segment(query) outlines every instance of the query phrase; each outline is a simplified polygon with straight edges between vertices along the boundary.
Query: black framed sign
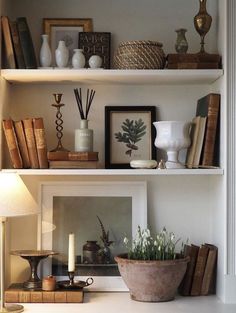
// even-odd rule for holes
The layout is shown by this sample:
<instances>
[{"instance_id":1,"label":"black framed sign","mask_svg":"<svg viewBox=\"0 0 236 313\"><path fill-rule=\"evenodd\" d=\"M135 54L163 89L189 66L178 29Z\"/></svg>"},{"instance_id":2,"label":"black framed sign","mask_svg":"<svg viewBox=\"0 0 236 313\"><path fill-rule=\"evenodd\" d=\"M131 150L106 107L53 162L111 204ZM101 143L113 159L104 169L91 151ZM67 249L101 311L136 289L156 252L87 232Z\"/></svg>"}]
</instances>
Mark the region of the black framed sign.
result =
<instances>
[{"instance_id":1,"label":"black framed sign","mask_svg":"<svg viewBox=\"0 0 236 313\"><path fill-rule=\"evenodd\" d=\"M130 168L130 160L147 160L156 159L156 149L154 145L155 134L155 130L153 123L156 119L156 106L105 106L105 168Z\"/></svg>"}]
</instances>

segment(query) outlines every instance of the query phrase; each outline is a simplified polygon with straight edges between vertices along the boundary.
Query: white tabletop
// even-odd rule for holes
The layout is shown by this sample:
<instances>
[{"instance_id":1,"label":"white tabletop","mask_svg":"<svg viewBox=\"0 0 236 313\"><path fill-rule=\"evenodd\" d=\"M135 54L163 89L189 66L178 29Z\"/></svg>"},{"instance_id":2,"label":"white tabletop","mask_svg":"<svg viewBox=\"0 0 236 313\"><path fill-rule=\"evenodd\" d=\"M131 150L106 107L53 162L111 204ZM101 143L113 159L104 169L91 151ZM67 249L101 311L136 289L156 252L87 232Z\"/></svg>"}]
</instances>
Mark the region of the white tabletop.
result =
<instances>
[{"instance_id":1,"label":"white tabletop","mask_svg":"<svg viewBox=\"0 0 236 313\"><path fill-rule=\"evenodd\" d=\"M119 313L127 313L131 312L140 313L203 313L236 313L236 304L224 304L214 296L190 297L177 297L174 301L159 303L150 303L138 302L130 299L129 293L117 293L113 292L107 293L104 292L96 293L89 292L91 293L85 293L84 303L72 304L27 304L29 303L24 304L24 312L33 313L69 313L102 313L106 312Z\"/></svg>"}]
</instances>

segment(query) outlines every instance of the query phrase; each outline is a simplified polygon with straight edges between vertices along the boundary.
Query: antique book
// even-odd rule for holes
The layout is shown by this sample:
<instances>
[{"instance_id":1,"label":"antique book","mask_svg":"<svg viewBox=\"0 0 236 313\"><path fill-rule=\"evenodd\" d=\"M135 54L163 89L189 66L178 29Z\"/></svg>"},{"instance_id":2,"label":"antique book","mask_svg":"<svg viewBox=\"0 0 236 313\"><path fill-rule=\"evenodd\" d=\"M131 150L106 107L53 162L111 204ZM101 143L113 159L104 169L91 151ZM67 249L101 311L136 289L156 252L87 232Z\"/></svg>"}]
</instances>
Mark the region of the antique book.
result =
<instances>
[{"instance_id":1,"label":"antique book","mask_svg":"<svg viewBox=\"0 0 236 313\"><path fill-rule=\"evenodd\" d=\"M193 166L193 162L196 149L197 142L200 125L201 116L197 116L192 119L192 124L190 133L191 143L191 144L187 151L186 162L187 169L188 168L192 168Z\"/></svg>"},{"instance_id":2,"label":"antique book","mask_svg":"<svg viewBox=\"0 0 236 313\"><path fill-rule=\"evenodd\" d=\"M83 290L70 291L66 290L46 291L41 290L37 291L29 290L25 290L22 285L23 284L12 284L5 292L5 301L8 303L82 303L83 301L84 295Z\"/></svg>"},{"instance_id":3,"label":"antique book","mask_svg":"<svg viewBox=\"0 0 236 313\"><path fill-rule=\"evenodd\" d=\"M70 160L87 161L98 161L98 152L81 152L73 151L68 153L68 159Z\"/></svg>"},{"instance_id":4,"label":"antique book","mask_svg":"<svg viewBox=\"0 0 236 313\"><path fill-rule=\"evenodd\" d=\"M214 285L215 281L216 270L217 258L217 253L218 249L215 245L209 244L205 244L209 249L208 257L207 258L206 265L202 282L201 291L201 295L207 295L213 291L214 291L215 288L211 288L211 285Z\"/></svg>"},{"instance_id":5,"label":"antique book","mask_svg":"<svg viewBox=\"0 0 236 313\"><path fill-rule=\"evenodd\" d=\"M59 160L63 161L66 161L70 159L68 157L69 151L48 151L47 153L47 157L49 161L56 161L54 160L61 161Z\"/></svg>"},{"instance_id":6,"label":"antique book","mask_svg":"<svg viewBox=\"0 0 236 313\"><path fill-rule=\"evenodd\" d=\"M189 53L180 53L178 54L169 54L167 57L168 64L171 63L175 63L173 64L180 63L218 63L220 66L221 60L221 56L217 54L212 54L204 53L206 54L197 53L193 54Z\"/></svg>"},{"instance_id":7,"label":"antique book","mask_svg":"<svg viewBox=\"0 0 236 313\"><path fill-rule=\"evenodd\" d=\"M198 168L198 167L200 163L200 158L203 145L204 137L205 133L206 121L207 118L205 117L200 117L200 121L198 134L197 138L196 147L193 160L193 168Z\"/></svg>"},{"instance_id":8,"label":"antique book","mask_svg":"<svg viewBox=\"0 0 236 313\"><path fill-rule=\"evenodd\" d=\"M194 273L193 278L191 290L191 296L197 296L201 294L201 289L204 273L207 259L208 255L209 249L206 245L202 245L199 249L197 259Z\"/></svg>"},{"instance_id":9,"label":"antique book","mask_svg":"<svg viewBox=\"0 0 236 313\"><path fill-rule=\"evenodd\" d=\"M10 28L8 16L3 16L1 17L2 33L4 41L5 50L6 54L6 59L8 68L13 69L17 68L16 67L16 64L14 52L13 45Z\"/></svg>"},{"instance_id":10,"label":"antique book","mask_svg":"<svg viewBox=\"0 0 236 313\"><path fill-rule=\"evenodd\" d=\"M190 258L190 260L187 266L187 269L185 275L181 284L180 292L183 296L187 296L190 295L192 285L193 277L195 269L197 259L199 248L199 246L193 245L185 245L188 247L185 247L185 256L189 256Z\"/></svg>"},{"instance_id":11,"label":"antique book","mask_svg":"<svg viewBox=\"0 0 236 313\"><path fill-rule=\"evenodd\" d=\"M25 69L25 63L21 46L19 36L17 25L16 21L9 21L11 34L13 45L16 62L17 68L20 69Z\"/></svg>"},{"instance_id":12,"label":"antique book","mask_svg":"<svg viewBox=\"0 0 236 313\"><path fill-rule=\"evenodd\" d=\"M89 67L88 62L89 58L93 55L98 55L103 58L102 68L109 69L110 67L110 55L111 37L111 33L107 32L79 32L79 48L83 49L84 54L86 59L86 63L85 67Z\"/></svg>"},{"instance_id":13,"label":"antique book","mask_svg":"<svg viewBox=\"0 0 236 313\"><path fill-rule=\"evenodd\" d=\"M179 62L175 63L168 63L167 66L168 69L219 69L220 67L219 63L215 62Z\"/></svg>"},{"instance_id":14,"label":"antique book","mask_svg":"<svg viewBox=\"0 0 236 313\"><path fill-rule=\"evenodd\" d=\"M24 129L23 124L21 120L17 121L13 121L15 131L19 147L23 163L23 168L30 168L30 162L28 149L26 141Z\"/></svg>"},{"instance_id":15,"label":"antique book","mask_svg":"<svg viewBox=\"0 0 236 313\"><path fill-rule=\"evenodd\" d=\"M43 118L39 117L41 118L33 118L33 124L34 134L37 152L39 164L39 168L44 169L44 168L48 168L47 149L46 138L45 134L45 130L43 120Z\"/></svg>"},{"instance_id":16,"label":"antique book","mask_svg":"<svg viewBox=\"0 0 236 313\"><path fill-rule=\"evenodd\" d=\"M98 168L98 162L96 161L73 161L69 160L67 161L49 161L49 168L54 169L94 169Z\"/></svg>"},{"instance_id":17,"label":"antique book","mask_svg":"<svg viewBox=\"0 0 236 313\"><path fill-rule=\"evenodd\" d=\"M26 69L35 69L37 68L37 64L35 52L33 43L29 27L28 26L27 19L24 17L21 17L17 18L17 25L19 36L21 46L24 58Z\"/></svg>"},{"instance_id":18,"label":"antique book","mask_svg":"<svg viewBox=\"0 0 236 313\"><path fill-rule=\"evenodd\" d=\"M14 128L13 121L10 119L6 120L3 120L2 122L6 140L13 168L14 168L18 169L23 168L23 163L17 139Z\"/></svg>"},{"instance_id":19,"label":"antique book","mask_svg":"<svg viewBox=\"0 0 236 313\"><path fill-rule=\"evenodd\" d=\"M32 168L34 169L39 168L39 163L37 151L35 138L33 124L33 119L31 118L27 118L29 119L23 119L23 123L25 134L29 155L31 167Z\"/></svg>"},{"instance_id":20,"label":"antique book","mask_svg":"<svg viewBox=\"0 0 236 313\"><path fill-rule=\"evenodd\" d=\"M196 112L196 116L207 117L206 128L202 154L200 164L204 166L213 166L213 165L217 166L216 161L213 160L217 158L217 152L219 147L215 143L218 141L217 136L219 137L219 129L220 125L219 121L220 115L219 113L220 109L220 95L218 94L211 93L206 96L198 100Z\"/></svg>"}]
</instances>

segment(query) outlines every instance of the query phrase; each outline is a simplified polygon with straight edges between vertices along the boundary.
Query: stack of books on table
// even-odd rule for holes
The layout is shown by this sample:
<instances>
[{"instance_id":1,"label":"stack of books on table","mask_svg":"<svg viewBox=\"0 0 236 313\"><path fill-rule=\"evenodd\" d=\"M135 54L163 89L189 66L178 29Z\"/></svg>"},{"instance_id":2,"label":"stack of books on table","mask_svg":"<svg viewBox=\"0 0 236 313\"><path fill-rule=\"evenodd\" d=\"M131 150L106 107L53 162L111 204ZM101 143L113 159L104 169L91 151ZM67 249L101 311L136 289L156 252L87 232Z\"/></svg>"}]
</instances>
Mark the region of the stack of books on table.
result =
<instances>
[{"instance_id":1,"label":"stack of books on table","mask_svg":"<svg viewBox=\"0 0 236 313\"><path fill-rule=\"evenodd\" d=\"M98 158L98 152L80 152L74 151L70 152L64 151L58 151L54 152L48 152L47 155L49 162L49 168L54 169L95 169L99 167Z\"/></svg>"}]
</instances>

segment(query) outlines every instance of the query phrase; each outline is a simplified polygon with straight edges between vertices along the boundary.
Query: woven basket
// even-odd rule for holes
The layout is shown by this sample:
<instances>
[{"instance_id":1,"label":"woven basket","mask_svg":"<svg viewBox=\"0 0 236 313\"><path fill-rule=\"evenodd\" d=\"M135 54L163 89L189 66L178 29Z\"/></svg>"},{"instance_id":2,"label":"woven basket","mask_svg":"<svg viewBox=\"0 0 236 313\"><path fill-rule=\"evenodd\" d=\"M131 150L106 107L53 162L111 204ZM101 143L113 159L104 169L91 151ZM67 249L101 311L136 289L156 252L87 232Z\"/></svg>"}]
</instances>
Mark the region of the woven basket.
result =
<instances>
[{"instance_id":1,"label":"woven basket","mask_svg":"<svg viewBox=\"0 0 236 313\"><path fill-rule=\"evenodd\" d=\"M126 42L121 42L114 56L113 67L117 69L160 69L164 68L166 58L162 49L162 44L158 42L154 41L130 41Z\"/></svg>"}]
</instances>

